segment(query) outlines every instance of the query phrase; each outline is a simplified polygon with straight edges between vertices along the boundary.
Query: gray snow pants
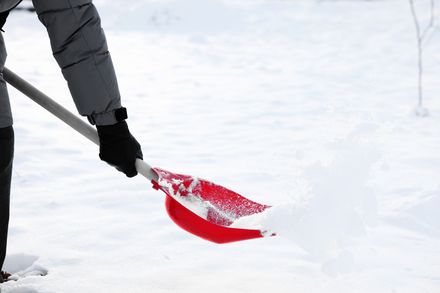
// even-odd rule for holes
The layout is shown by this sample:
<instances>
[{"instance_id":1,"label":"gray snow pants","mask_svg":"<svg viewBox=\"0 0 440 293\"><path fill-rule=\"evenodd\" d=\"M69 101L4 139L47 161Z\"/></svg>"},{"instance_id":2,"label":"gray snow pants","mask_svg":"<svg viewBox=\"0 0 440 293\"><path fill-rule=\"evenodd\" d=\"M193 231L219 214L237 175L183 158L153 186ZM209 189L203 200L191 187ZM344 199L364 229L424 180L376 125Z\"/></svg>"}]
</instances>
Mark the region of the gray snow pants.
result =
<instances>
[{"instance_id":1,"label":"gray snow pants","mask_svg":"<svg viewBox=\"0 0 440 293\"><path fill-rule=\"evenodd\" d=\"M2 267L5 259L7 242L8 229L10 198L10 192L12 168L14 148L14 134L12 126L4 128L0 128L0 270Z\"/></svg>"}]
</instances>

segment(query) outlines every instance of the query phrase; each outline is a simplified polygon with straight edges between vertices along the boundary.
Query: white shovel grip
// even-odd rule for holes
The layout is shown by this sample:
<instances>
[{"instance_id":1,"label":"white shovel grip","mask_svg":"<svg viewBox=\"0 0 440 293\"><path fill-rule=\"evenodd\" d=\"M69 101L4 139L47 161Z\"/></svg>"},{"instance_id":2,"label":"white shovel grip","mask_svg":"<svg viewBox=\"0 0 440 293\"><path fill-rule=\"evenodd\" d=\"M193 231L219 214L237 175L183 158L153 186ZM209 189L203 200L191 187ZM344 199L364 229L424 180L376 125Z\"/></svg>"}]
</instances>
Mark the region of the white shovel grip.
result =
<instances>
[{"instance_id":1,"label":"white shovel grip","mask_svg":"<svg viewBox=\"0 0 440 293\"><path fill-rule=\"evenodd\" d=\"M158 182L158 177L157 173L153 170L151 166L144 161L140 159L137 159L136 162L136 169L138 172L140 174L146 178L153 181Z\"/></svg>"}]
</instances>

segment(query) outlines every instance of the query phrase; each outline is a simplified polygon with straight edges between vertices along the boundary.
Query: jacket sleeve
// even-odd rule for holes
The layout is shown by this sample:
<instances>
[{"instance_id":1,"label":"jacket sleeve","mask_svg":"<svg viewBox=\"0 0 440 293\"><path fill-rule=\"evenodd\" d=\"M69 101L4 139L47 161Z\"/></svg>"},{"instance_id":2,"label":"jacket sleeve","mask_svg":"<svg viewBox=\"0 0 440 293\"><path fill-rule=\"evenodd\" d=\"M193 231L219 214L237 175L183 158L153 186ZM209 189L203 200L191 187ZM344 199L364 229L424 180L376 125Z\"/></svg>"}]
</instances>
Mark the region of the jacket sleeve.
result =
<instances>
[{"instance_id":1,"label":"jacket sleeve","mask_svg":"<svg viewBox=\"0 0 440 293\"><path fill-rule=\"evenodd\" d=\"M50 39L53 54L63 73L79 113L87 117L92 124L103 125L116 124L115 110L121 107L120 95L113 65L108 49L104 32L101 26L99 15L91 0L32 0L40 20L46 28Z\"/></svg>"}]
</instances>

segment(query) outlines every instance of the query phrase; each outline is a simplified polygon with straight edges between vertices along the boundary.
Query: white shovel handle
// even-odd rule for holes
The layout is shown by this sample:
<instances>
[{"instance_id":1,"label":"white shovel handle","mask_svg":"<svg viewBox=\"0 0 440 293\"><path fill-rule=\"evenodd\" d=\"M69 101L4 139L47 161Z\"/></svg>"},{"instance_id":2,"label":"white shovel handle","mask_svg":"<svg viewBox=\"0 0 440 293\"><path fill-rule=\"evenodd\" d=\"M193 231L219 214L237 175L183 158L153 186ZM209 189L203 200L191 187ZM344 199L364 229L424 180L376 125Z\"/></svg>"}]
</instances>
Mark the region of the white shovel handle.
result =
<instances>
[{"instance_id":1,"label":"white shovel handle","mask_svg":"<svg viewBox=\"0 0 440 293\"><path fill-rule=\"evenodd\" d=\"M93 142L99 146L99 139L97 131L91 126L69 111L16 74L7 68L3 69L3 79L18 90L54 115ZM139 174L150 180L158 181L158 175L145 161L138 159L136 161L136 168Z\"/></svg>"}]
</instances>

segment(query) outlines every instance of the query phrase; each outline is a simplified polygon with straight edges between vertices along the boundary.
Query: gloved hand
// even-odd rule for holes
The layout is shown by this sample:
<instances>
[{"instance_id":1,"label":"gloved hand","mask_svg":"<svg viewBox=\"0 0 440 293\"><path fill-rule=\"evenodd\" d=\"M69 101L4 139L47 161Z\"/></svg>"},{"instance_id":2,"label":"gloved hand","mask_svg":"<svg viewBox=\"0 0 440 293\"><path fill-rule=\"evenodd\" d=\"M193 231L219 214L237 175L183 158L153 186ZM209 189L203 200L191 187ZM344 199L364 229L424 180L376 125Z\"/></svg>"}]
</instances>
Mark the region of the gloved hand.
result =
<instances>
[{"instance_id":1,"label":"gloved hand","mask_svg":"<svg viewBox=\"0 0 440 293\"><path fill-rule=\"evenodd\" d=\"M100 159L106 162L120 171L126 174L127 177L133 177L137 175L135 164L137 158L143 159L143 156L140 145L130 133L126 122L124 121L115 124L106 126L97 126L100 143L100 151L99 155Z\"/></svg>"}]
</instances>

